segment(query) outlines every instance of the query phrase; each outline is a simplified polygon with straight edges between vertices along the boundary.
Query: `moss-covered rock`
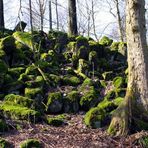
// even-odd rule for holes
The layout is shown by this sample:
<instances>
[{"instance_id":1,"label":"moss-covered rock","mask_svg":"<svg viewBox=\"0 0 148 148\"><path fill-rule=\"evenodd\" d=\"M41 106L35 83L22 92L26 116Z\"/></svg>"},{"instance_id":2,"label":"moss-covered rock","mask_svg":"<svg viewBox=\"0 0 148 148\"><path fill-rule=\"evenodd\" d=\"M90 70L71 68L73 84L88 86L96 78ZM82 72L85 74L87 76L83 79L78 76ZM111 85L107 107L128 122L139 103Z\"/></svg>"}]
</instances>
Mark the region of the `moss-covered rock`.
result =
<instances>
[{"instance_id":1,"label":"moss-covered rock","mask_svg":"<svg viewBox=\"0 0 148 148\"><path fill-rule=\"evenodd\" d=\"M76 48L78 49L82 46L88 47L88 42L87 38L86 38L82 36L78 36L77 38L76 36Z\"/></svg>"},{"instance_id":2,"label":"moss-covered rock","mask_svg":"<svg viewBox=\"0 0 148 148\"><path fill-rule=\"evenodd\" d=\"M42 98L43 94L43 91L41 87L36 87L38 88L25 88L25 96L32 99L38 99L42 100L43 96Z\"/></svg>"},{"instance_id":3,"label":"moss-covered rock","mask_svg":"<svg viewBox=\"0 0 148 148\"><path fill-rule=\"evenodd\" d=\"M50 113L57 113L61 111L63 106L63 98L61 93L59 92L52 92L54 93L49 93L48 96L47 107L46 111Z\"/></svg>"},{"instance_id":4,"label":"moss-covered rock","mask_svg":"<svg viewBox=\"0 0 148 148\"><path fill-rule=\"evenodd\" d=\"M40 113L34 110L30 109L26 107L22 107L21 105L15 105L10 102L5 102L0 105L0 109L3 113L5 117L17 120L28 120L32 122L37 121L39 119L40 115Z\"/></svg>"},{"instance_id":5,"label":"moss-covered rock","mask_svg":"<svg viewBox=\"0 0 148 148\"><path fill-rule=\"evenodd\" d=\"M87 87L85 91L84 93L84 91L82 92L83 94L81 98L80 99L80 105L83 110L88 111L90 108L95 107L99 100L98 95L98 94L92 85L91 87Z\"/></svg>"},{"instance_id":6,"label":"moss-covered rock","mask_svg":"<svg viewBox=\"0 0 148 148\"><path fill-rule=\"evenodd\" d=\"M4 59L4 58L6 55L7 54L3 51L5 50L0 49L0 59Z\"/></svg>"},{"instance_id":7,"label":"moss-covered rock","mask_svg":"<svg viewBox=\"0 0 148 148\"><path fill-rule=\"evenodd\" d=\"M48 116L46 117L47 123L47 124L58 127L59 126L63 125L64 123L64 118L65 120L64 116L59 115L57 116Z\"/></svg>"},{"instance_id":8,"label":"moss-covered rock","mask_svg":"<svg viewBox=\"0 0 148 148\"><path fill-rule=\"evenodd\" d=\"M81 81L80 80L79 78L75 76L69 76L71 75L68 76L64 76L62 80L63 85L66 85L75 86L79 85Z\"/></svg>"},{"instance_id":9,"label":"moss-covered rock","mask_svg":"<svg viewBox=\"0 0 148 148\"><path fill-rule=\"evenodd\" d=\"M25 72L25 68L23 67L17 67L13 68L8 68L8 74L10 74L13 79L17 80L19 78L20 74L24 73Z\"/></svg>"},{"instance_id":10,"label":"moss-covered rock","mask_svg":"<svg viewBox=\"0 0 148 148\"><path fill-rule=\"evenodd\" d=\"M37 70L37 66L33 65L31 65L27 67L25 73L28 75L39 75L39 71Z\"/></svg>"},{"instance_id":11,"label":"moss-covered rock","mask_svg":"<svg viewBox=\"0 0 148 148\"><path fill-rule=\"evenodd\" d=\"M78 66L78 71L82 73L87 74L89 69L89 65L87 61L83 59L79 59Z\"/></svg>"},{"instance_id":12,"label":"moss-covered rock","mask_svg":"<svg viewBox=\"0 0 148 148\"><path fill-rule=\"evenodd\" d=\"M31 34L32 33L27 32L23 32L15 31L17 32L13 33L13 37L19 42L20 42L26 46L32 49L33 49L33 44L32 40L33 42L33 38Z\"/></svg>"},{"instance_id":13,"label":"moss-covered rock","mask_svg":"<svg viewBox=\"0 0 148 148\"><path fill-rule=\"evenodd\" d=\"M91 108L86 114L84 120L85 124L89 127L94 128L99 128L103 126L104 126L103 123L105 119L105 111L104 110L97 107L93 108Z\"/></svg>"},{"instance_id":14,"label":"moss-covered rock","mask_svg":"<svg viewBox=\"0 0 148 148\"><path fill-rule=\"evenodd\" d=\"M64 112L75 112L75 113L79 111L79 103L80 97L78 92L76 91L73 91L69 92L66 96L64 100L64 104L63 108Z\"/></svg>"},{"instance_id":15,"label":"moss-covered rock","mask_svg":"<svg viewBox=\"0 0 148 148\"><path fill-rule=\"evenodd\" d=\"M8 70L8 66L4 61L0 59L0 74L5 74Z\"/></svg>"},{"instance_id":16,"label":"moss-covered rock","mask_svg":"<svg viewBox=\"0 0 148 148\"><path fill-rule=\"evenodd\" d=\"M3 91L4 92L8 94L9 92L9 94L12 93L18 94L22 93L22 92L24 88L24 83L23 82L18 80L19 81L15 81L5 84L2 89Z\"/></svg>"},{"instance_id":17,"label":"moss-covered rock","mask_svg":"<svg viewBox=\"0 0 148 148\"><path fill-rule=\"evenodd\" d=\"M9 36L8 36L4 38L3 37L0 41L0 49L4 51L5 51L5 52L7 55L12 54L15 48L15 40L11 35Z\"/></svg>"},{"instance_id":18,"label":"moss-covered rock","mask_svg":"<svg viewBox=\"0 0 148 148\"><path fill-rule=\"evenodd\" d=\"M4 101L6 102L10 102L12 104L18 104L24 107L26 107L30 108L32 106L33 102L33 100L29 99L29 98L18 95L13 94L9 94L5 96Z\"/></svg>"},{"instance_id":19,"label":"moss-covered rock","mask_svg":"<svg viewBox=\"0 0 148 148\"><path fill-rule=\"evenodd\" d=\"M22 142L21 141L20 148L42 148L42 146L39 140L35 139L28 139L26 140Z\"/></svg>"},{"instance_id":20,"label":"moss-covered rock","mask_svg":"<svg viewBox=\"0 0 148 148\"><path fill-rule=\"evenodd\" d=\"M89 49L84 46L82 46L78 49L77 53L78 59L83 59L88 60Z\"/></svg>"},{"instance_id":21,"label":"moss-covered rock","mask_svg":"<svg viewBox=\"0 0 148 148\"><path fill-rule=\"evenodd\" d=\"M112 44L113 40L108 38L107 36L103 36L100 40L99 43L102 45L106 46L110 46Z\"/></svg>"},{"instance_id":22,"label":"moss-covered rock","mask_svg":"<svg viewBox=\"0 0 148 148\"><path fill-rule=\"evenodd\" d=\"M28 89L29 88L34 88L41 87L42 88L44 84L44 80L42 76L37 76L37 77L29 81L26 81L25 83Z\"/></svg>"},{"instance_id":23,"label":"moss-covered rock","mask_svg":"<svg viewBox=\"0 0 148 148\"><path fill-rule=\"evenodd\" d=\"M119 98L115 98L114 100L111 101L106 99L108 98L104 98L104 100L103 101L99 103L97 107L100 108L101 108L107 112L111 112L117 108L121 103L124 99L125 98L117 97Z\"/></svg>"},{"instance_id":24,"label":"moss-covered rock","mask_svg":"<svg viewBox=\"0 0 148 148\"><path fill-rule=\"evenodd\" d=\"M4 139L0 138L0 147L3 148L12 148L13 147L9 142Z\"/></svg>"},{"instance_id":25,"label":"moss-covered rock","mask_svg":"<svg viewBox=\"0 0 148 148\"><path fill-rule=\"evenodd\" d=\"M95 51L91 51L89 54L89 61L90 63L94 62L94 64L97 64L98 56L97 57L97 52Z\"/></svg>"}]
</instances>

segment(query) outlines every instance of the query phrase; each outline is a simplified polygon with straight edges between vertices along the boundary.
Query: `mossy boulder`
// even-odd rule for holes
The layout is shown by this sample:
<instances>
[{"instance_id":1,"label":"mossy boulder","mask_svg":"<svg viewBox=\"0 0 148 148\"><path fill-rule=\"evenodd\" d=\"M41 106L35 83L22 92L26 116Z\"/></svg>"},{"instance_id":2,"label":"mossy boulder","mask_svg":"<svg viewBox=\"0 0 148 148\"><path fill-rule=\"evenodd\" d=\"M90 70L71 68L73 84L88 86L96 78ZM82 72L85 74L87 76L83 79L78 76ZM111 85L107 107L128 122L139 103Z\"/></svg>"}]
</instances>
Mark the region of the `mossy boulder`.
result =
<instances>
[{"instance_id":1,"label":"mossy boulder","mask_svg":"<svg viewBox=\"0 0 148 148\"><path fill-rule=\"evenodd\" d=\"M110 46L112 43L114 41L106 36L104 36L100 39L99 43L102 45L106 46Z\"/></svg>"},{"instance_id":2,"label":"mossy boulder","mask_svg":"<svg viewBox=\"0 0 148 148\"><path fill-rule=\"evenodd\" d=\"M72 91L68 93L64 99L64 104L63 108L64 112L74 112L75 113L79 111L79 104L80 96L78 92L79 91Z\"/></svg>"},{"instance_id":3,"label":"mossy boulder","mask_svg":"<svg viewBox=\"0 0 148 148\"><path fill-rule=\"evenodd\" d=\"M111 112L117 108L121 103L124 99L125 98L118 97L112 100L113 101L107 100L107 97L106 99L105 97L103 101L99 103L97 107L100 108L101 108L107 112L109 112L107 113Z\"/></svg>"},{"instance_id":4,"label":"mossy boulder","mask_svg":"<svg viewBox=\"0 0 148 148\"><path fill-rule=\"evenodd\" d=\"M35 139L28 139L20 143L20 148L42 148L42 146L39 140Z\"/></svg>"},{"instance_id":5,"label":"mossy boulder","mask_svg":"<svg viewBox=\"0 0 148 148\"><path fill-rule=\"evenodd\" d=\"M29 81L26 81L25 84L27 87L28 88L34 88L41 87L42 88L43 87L45 82L44 81L43 77L41 76L37 76L37 77Z\"/></svg>"},{"instance_id":6,"label":"mossy boulder","mask_svg":"<svg viewBox=\"0 0 148 148\"><path fill-rule=\"evenodd\" d=\"M0 59L4 59L6 55L7 54L3 51L5 50L0 49Z\"/></svg>"},{"instance_id":7,"label":"mossy boulder","mask_svg":"<svg viewBox=\"0 0 148 148\"><path fill-rule=\"evenodd\" d=\"M82 46L88 47L88 42L87 38L86 38L82 36L78 36L77 38L76 36L76 49L78 49Z\"/></svg>"},{"instance_id":8,"label":"mossy boulder","mask_svg":"<svg viewBox=\"0 0 148 148\"><path fill-rule=\"evenodd\" d=\"M85 60L83 59L79 59L78 64L78 71L87 75L89 70L89 63Z\"/></svg>"},{"instance_id":9,"label":"mossy boulder","mask_svg":"<svg viewBox=\"0 0 148 148\"><path fill-rule=\"evenodd\" d=\"M0 59L0 74L5 74L8 70L8 66L4 61Z\"/></svg>"},{"instance_id":10,"label":"mossy boulder","mask_svg":"<svg viewBox=\"0 0 148 148\"><path fill-rule=\"evenodd\" d=\"M70 76L64 76L62 80L62 84L65 85L75 86L79 85L81 81L80 80L78 77L69 75Z\"/></svg>"},{"instance_id":11,"label":"mossy boulder","mask_svg":"<svg viewBox=\"0 0 148 148\"><path fill-rule=\"evenodd\" d=\"M104 57L105 53L104 50L104 46L100 44L98 43L100 42L92 41L93 40L89 41L89 43L90 53L92 51L96 51L97 55L97 56L99 59Z\"/></svg>"},{"instance_id":12,"label":"mossy boulder","mask_svg":"<svg viewBox=\"0 0 148 148\"><path fill-rule=\"evenodd\" d=\"M15 48L15 41L14 37L12 37L11 35L6 37L1 39L0 42L0 49L4 51L6 51L4 52L8 55L12 54Z\"/></svg>"},{"instance_id":13,"label":"mossy boulder","mask_svg":"<svg viewBox=\"0 0 148 148\"><path fill-rule=\"evenodd\" d=\"M25 96L32 99L37 99L42 100L43 96L43 91L41 87L36 87L38 88L25 88Z\"/></svg>"},{"instance_id":14,"label":"mossy boulder","mask_svg":"<svg viewBox=\"0 0 148 148\"><path fill-rule=\"evenodd\" d=\"M16 120L25 120L33 122L38 121L38 120L40 117L40 113L37 111L30 109L26 107L22 107L22 106L17 104L15 105L10 102L4 102L0 105L0 109L3 113L6 118L9 118L13 120L13 119Z\"/></svg>"},{"instance_id":15,"label":"mossy boulder","mask_svg":"<svg viewBox=\"0 0 148 148\"><path fill-rule=\"evenodd\" d=\"M89 62L91 63L94 62L92 63L97 64L98 56L97 57L97 52L95 51L91 51L89 54Z\"/></svg>"},{"instance_id":16,"label":"mossy boulder","mask_svg":"<svg viewBox=\"0 0 148 148\"><path fill-rule=\"evenodd\" d=\"M47 77L49 78L50 82L49 82L52 87L53 85L53 87L61 85L61 80L62 82L61 78L62 79L61 77L55 74L49 74Z\"/></svg>"},{"instance_id":17,"label":"mossy boulder","mask_svg":"<svg viewBox=\"0 0 148 148\"><path fill-rule=\"evenodd\" d=\"M6 102L10 102L12 104L18 104L24 107L28 107L28 108L32 107L33 101L33 100L26 97L25 97L18 95L13 94L9 94L5 96L4 101Z\"/></svg>"},{"instance_id":18,"label":"mossy boulder","mask_svg":"<svg viewBox=\"0 0 148 148\"><path fill-rule=\"evenodd\" d=\"M13 147L9 142L2 138L0 138L0 148L13 148Z\"/></svg>"},{"instance_id":19,"label":"mossy boulder","mask_svg":"<svg viewBox=\"0 0 148 148\"><path fill-rule=\"evenodd\" d=\"M57 113L61 111L63 106L63 98L61 93L59 92L52 92L54 93L49 93L48 96L47 107L46 111L49 113Z\"/></svg>"},{"instance_id":20,"label":"mossy boulder","mask_svg":"<svg viewBox=\"0 0 148 148\"><path fill-rule=\"evenodd\" d=\"M8 94L12 93L19 94L23 91L24 87L24 83L22 81L16 80L18 81L15 81L5 84L2 89L3 91L4 92Z\"/></svg>"},{"instance_id":21,"label":"mossy boulder","mask_svg":"<svg viewBox=\"0 0 148 148\"><path fill-rule=\"evenodd\" d=\"M37 66L33 65L31 65L27 67L25 73L28 75L39 75L39 70L38 72Z\"/></svg>"},{"instance_id":22,"label":"mossy boulder","mask_svg":"<svg viewBox=\"0 0 148 148\"><path fill-rule=\"evenodd\" d=\"M27 32L21 32L17 31L13 33L13 36L16 40L17 41L23 44L31 49L33 49L33 35L32 37L31 33Z\"/></svg>"},{"instance_id":23,"label":"mossy boulder","mask_svg":"<svg viewBox=\"0 0 148 148\"><path fill-rule=\"evenodd\" d=\"M19 78L20 74L24 73L25 72L25 68L23 67L17 67L13 68L8 68L8 74L10 74L13 79L17 80Z\"/></svg>"},{"instance_id":24,"label":"mossy boulder","mask_svg":"<svg viewBox=\"0 0 148 148\"><path fill-rule=\"evenodd\" d=\"M78 59L83 59L88 60L89 49L87 47L83 46L82 46L78 49L77 53Z\"/></svg>"},{"instance_id":25,"label":"mossy boulder","mask_svg":"<svg viewBox=\"0 0 148 148\"><path fill-rule=\"evenodd\" d=\"M100 128L104 126L103 123L105 119L105 111L104 110L97 107L93 108L91 108L86 114L84 119L84 123L89 127L94 128Z\"/></svg>"},{"instance_id":26,"label":"mossy boulder","mask_svg":"<svg viewBox=\"0 0 148 148\"><path fill-rule=\"evenodd\" d=\"M92 85L91 87L87 87L85 91L86 92L82 92L83 94L81 98L80 99L80 105L83 110L88 111L90 108L95 107L99 100L99 98L97 97L99 97L97 92L96 91Z\"/></svg>"},{"instance_id":27,"label":"mossy boulder","mask_svg":"<svg viewBox=\"0 0 148 148\"><path fill-rule=\"evenodd\" d=\"M64 116L58 115L56 116L47 116L46 118L48 126L49 125L56 126L56 127L60 126L64 124L64 118L65 120Z\"/></svg>"}]
</instances>

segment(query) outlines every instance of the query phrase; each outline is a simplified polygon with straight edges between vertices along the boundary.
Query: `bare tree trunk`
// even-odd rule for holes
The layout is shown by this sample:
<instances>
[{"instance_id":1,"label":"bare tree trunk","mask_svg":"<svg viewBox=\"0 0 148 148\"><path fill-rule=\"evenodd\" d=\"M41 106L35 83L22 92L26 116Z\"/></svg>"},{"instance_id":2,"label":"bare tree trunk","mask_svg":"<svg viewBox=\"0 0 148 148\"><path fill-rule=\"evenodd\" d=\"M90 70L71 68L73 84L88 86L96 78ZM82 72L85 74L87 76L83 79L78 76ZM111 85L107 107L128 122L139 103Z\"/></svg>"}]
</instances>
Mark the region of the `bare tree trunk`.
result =
<instances>
[{"instance_id":1,"label":"bare tree trunk","mask_svg":"<svg viewBox=\"0 0 148 148\"><path fill-rule=\"evenodd\" d=\"M49 29L52 30L52 11L51 0L49 0Z\"/></svg>"},{"instance_id":2,"label":"bare tree trunk","mask_svg":"<svg viewBox=\"0 0 148 148\"><path fill-rule=\"evenodd\" d=\"M117 17L118 25L118 29L120 40L122 43L124 41L123 36L122 22L122 21L119 8L119 0L115 0L116 7L117 11L116 9L117 13Z\"/></svg>"},{"instance_id":3,"label":"bare tree trunk","mask_svg":"<svg viewBox=\"0 0 148 148\"><path fill-rule=\"evenodd\" d=\"M56 13L57 25L57 30L59 30L59 22L58 9L58 5L57 0L55 0L56 9Z\"/></svg>"},{"instance_id":4,"label":"bare tree trunk","mask_svg":"<svg viewBox=\"0 0 148 148\"><path fill-rule=\"evenodd\" d=\"M43 30L43 26L44 12L44 1L43 0L39 0L39 7L40 11L39 9L40 13L40 28L42 32Z\"/></svg>"},{"instance_id":5,"label":"bare tree trunk","mask_svg":"<svg viewBox=\"0 0 148 148\"><path fill-rule=\"evenodd\" d=\"M4 11L3 4L3 0L0 0L0 28L4 28Z\"/></svg>"},{"instance_id":6,"label":"bare tree trunk","mask_svg":"<svg viewBox=\"0 0 148 148\"><path fill-rule=\"evenodd\" d=\"M127 15L126 22L127 43L128 51L128 68L129 72L128 77L128 89L126 95L125 101L119 106L117 110L114 114L109 128L108 131L113 134L118 135L122 135L127 134L130 129L131 125L131 120L136 126L138 123L136 119L140 119L140 121L148 121L148 57L148 53L146 41L146 36L145 15L145 1L143 0L128 0L126 6L126 11Z\"/></svg>"},{"instance_id":7,"label":"bare tree trunk","mask_svg":"<svg viewBox=\"0 0 148 148\"><path fill-rule=\"evenodd\" d=\"M30 20L31 32L33 32L33 28L32 17L32 5L31 0L29 0L29 8L30 16Z\"/></svg>"},{"instance_id":8,"label":"bare tree trunk","mask_svg":"<svg viewBox=\"0 0 148 148\"><path fill-rule=\"evenodd\" d=\"M78 34L77 27L77 21L76 6L76 0L68 0L69 12L69 34L72 35L77 35Z\"/></svg>"},{"instance_id":9,"label":"bare tree trunk","mask_svg":"<svg viewBox=\"0 0 148 148\"><path fill-rule=\"evenodd\" d=\"M97 41L98 39L96 32L95 17L94 6L94 0L92 0L92 17L93 29L94 35L96 39Z\"/></svg>"}]
</instances>

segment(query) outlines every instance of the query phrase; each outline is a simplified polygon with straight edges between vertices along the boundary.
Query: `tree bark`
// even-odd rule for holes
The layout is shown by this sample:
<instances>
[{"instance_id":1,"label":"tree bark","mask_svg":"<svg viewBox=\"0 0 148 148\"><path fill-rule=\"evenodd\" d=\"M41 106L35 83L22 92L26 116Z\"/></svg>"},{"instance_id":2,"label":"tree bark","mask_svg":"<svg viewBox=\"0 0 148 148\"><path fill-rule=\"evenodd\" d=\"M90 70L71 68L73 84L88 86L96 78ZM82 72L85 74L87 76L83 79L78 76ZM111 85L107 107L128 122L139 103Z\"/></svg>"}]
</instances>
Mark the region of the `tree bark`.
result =
<instances>
[{"instance_id":1,"label":"tree bark","mask_svg":"<svg viewBox=\"0 0 148 148\"><path fill-rule=\"evenodd\" d=\"M119 4L119 0L115 0L116 7L117 15L118 27L119 37L121 42L123 42L124 38L123 40L123 35L122 22L121 24L122 20L120 15Z\"/></svg>"},{"instance_id":2,"label":"tree bark","mask_svg":"<svg viewBox=\"0 0 148 148\"><path fill-rule=\"evenodd\" d=\"M141 121L148 121L148 57L148 53L146 40L146 36L145 15L145 1L143 0L127 0L126 7L126 32L127 36L128 58L128 72L129 70L128 79L128 86L126 95L125 100L118 108L115 112L112 119L108 132L113 134L116 135L124 135L128 133L131 129L132 125L137 124L136 121L137 117ZM135 124L130 124L133 123Z\"/></svg>"},{"instance_id":3,"label":"tree bark","mask_svg":"<svg viewBox=\"0 0 148 148\"><path fill-rule=\"evenodd\" d=\"M76 6L76 0L68 0L69 5L68 3L69 7L69 34L72 35L77 35L78 34L77 27L77 21Z\"/></svg>"},{"instance_id":4,"label":"tree bark","mask_svg":"<svg viewBox=\"0 0 148 148\"><path fill-rule=\"evenodd\" d=\"M0 28L4 28L4 6L3 8L4 4L3 6L3 0L0 0Z\"/></svg>"}]
</instances>

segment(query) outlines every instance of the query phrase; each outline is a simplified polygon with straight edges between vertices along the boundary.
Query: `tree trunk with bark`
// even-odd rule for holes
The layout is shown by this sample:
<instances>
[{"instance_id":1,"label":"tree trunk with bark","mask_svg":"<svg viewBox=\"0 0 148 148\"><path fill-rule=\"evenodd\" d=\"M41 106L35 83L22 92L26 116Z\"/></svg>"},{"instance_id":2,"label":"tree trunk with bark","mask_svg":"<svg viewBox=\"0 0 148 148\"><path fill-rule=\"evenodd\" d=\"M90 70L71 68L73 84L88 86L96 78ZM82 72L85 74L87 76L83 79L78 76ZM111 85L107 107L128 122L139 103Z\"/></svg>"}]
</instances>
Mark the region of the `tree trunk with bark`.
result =
<instances>
[{"instance_id":1,"label":"tree trunk with bark","mask_svg":"<svg viewBox=\"0 0 148 148\"><path fill-rule=\"evenodd\" d=\"M0 0L0 28L4 28L4 11L3 4L3 0Z\"/></svg>"},{"instance_id":2,"label":"tree trunk with bark","mask_svg":"<svg viewBox=\"0 0 148 148\"><path fill-rule=\"evenodd\" d=\"M148 52L146 40L146 36L145 15L145 1L143 0L127 0L126 7L126 32L127 36L128 58L128 86L126 96L124 101L117 109L114 113L112 119L111 123L109 127L108 132L115 135L124 135L131 131L131 128L132 130L134 125L136 127L141 126L142 128L142 123L144 123L144 121L148 121L148 57ZM140 126L138 121L140 121L141 125Z\"/></svg>"},{"instance_id":3,"label":"tree trunk with bark","mask_svg":"<svg viewBox=\"0 0 148 148\"><path fill-rule=\"evenodd\" d=\"M119 0L115 0L116 7L117 15L118 27L119 37L121 42L123 42L123 37L124 39L123 35L122 22L122 21L119 8Z\"/></svg>"},{"instance_id":4,"label":"tree trunk with bark","mask_svg":"<svg viewBox=\"0 0 148 148\"><path fill-rule=\"evenodd\" d=\"M77 21L76 6L76 0L68 0L69 10L69 34L72 35L77 35L78 34L77 27Z\"/></svg>"}]
</instances>

